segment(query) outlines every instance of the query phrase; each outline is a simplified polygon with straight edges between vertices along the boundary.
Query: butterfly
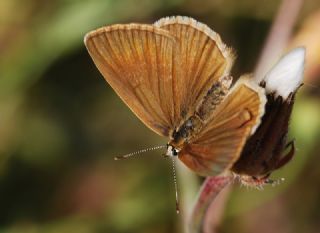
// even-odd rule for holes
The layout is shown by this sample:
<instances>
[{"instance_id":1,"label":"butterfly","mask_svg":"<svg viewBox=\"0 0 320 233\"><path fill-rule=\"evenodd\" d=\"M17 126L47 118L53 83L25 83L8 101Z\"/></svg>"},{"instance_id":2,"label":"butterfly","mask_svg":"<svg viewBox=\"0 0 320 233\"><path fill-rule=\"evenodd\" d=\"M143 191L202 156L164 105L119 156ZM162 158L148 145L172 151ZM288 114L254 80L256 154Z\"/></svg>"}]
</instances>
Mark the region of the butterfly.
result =
<instances>
[{"instance_id":1,"label":"butterfly","mask_svg":"<svg viewBox=\"0 0 320 233\"><path fill-rule=\"evenodd\" d=\"M230 72L235 56L233 51L224 44L219 35L204 24L188 17L177 16L163 18L152 24L119 24L103 27L88 33L84 40L87 49L95 64L105 79L123 101L142 122L157 134L168 138L166 156L177 156L186 166L199 175L204 176L212 176L217 175L230 168L237 161L248 138L253 134L260 123L266 101L265 89L257 84L250 76L243 74L233 86Z\"/></svg>"}]
</instances>

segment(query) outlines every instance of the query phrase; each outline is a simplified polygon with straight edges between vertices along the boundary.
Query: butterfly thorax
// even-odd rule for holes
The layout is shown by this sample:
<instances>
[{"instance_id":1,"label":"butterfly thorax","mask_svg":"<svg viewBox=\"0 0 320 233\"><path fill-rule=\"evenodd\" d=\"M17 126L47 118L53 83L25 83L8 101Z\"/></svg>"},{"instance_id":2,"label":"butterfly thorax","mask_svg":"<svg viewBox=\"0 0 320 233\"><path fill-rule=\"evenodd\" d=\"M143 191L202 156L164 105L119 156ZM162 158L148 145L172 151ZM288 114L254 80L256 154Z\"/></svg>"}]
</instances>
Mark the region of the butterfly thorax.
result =
<instances>
[{"instance_id":1,"label":"butterfly thorax","mask_svg":"<svg viewBox=\"0 0 320 233\"><path fill-rule=\"evenodd\" d=\"M224 76L214 83L200 102L200 103L196 108L193 114L186 119L183 123L174 130L171 136L171 141L167 144L173 148L170 148L171 154L174 154L171 149L175 149L177 151L181 150L185 144L186 144L195 137L211 118L213 115L214 111L218 105L222 102L224 98L227 94L230 88L232 81L232 76ZM166 154L169 155L169 149Z\"/></svg>"}]
</instances>

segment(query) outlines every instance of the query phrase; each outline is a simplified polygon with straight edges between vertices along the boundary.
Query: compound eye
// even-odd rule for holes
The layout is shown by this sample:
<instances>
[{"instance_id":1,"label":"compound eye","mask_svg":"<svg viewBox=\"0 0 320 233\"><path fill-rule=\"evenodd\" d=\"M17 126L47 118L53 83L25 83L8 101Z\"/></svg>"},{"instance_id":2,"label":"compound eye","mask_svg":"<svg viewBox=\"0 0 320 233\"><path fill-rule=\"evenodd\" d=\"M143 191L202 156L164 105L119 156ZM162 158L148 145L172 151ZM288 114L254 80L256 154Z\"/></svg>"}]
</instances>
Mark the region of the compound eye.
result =
<instances>
[{"instance_id":1,"label":"compound eye","mask_svg":"<svg viewBox=\"0 0 320 233\"><path fill-rule=\"evenodd\" d=\"M175 149L173 149L173 155L176 156L178 155L178 151Z\"/></svg>"}]
</instances>

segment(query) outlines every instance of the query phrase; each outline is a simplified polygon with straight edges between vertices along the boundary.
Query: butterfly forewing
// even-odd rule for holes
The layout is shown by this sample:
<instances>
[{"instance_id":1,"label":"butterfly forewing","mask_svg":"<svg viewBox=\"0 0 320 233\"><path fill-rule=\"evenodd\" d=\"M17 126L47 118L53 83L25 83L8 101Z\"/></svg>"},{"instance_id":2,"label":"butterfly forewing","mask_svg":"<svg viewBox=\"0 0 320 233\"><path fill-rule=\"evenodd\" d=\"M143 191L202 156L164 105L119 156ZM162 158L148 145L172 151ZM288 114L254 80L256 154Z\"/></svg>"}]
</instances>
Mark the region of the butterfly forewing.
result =
<instances>
[{"instance_id":1,"label":"butterfly forewing","mask_svg":"<svg viewBox=\"0 0 320 233\"><path fill-rule=\"evenodd\" d=\"M196 21L193 18L177 16L178 17L168 17L161 19L154 24L156 26L169 31L171 34L177 38L179 49L179 60L177 60L178 64L177 66L181 68L178 72L179 78L177 81L177 86L175 87L176 97L176 105L177 109L175 117L177 122L180 119L193 114L196 107L212 85L216 81L221 77L229 74L233 61L234 57L230 49L223 44L218 34L213 31L205 25Z\"/></svg>"},{"instance_id":2,"label":"butterfly forewing","mask_svg":"<svg viewBox=\"0 0 320 233\"><path fill-rule=\"evenodd\" d=\"M115 25L98 29L87 34L85 41L86 46L97 67L107 81L120 97L128 106L140 119L145 124L154 131L159 134L165 136L169 136L169 130L173 128L175 111L174 92L176 79L175 74L175 54L176 41L174 37L164 30L150 25L136 24L130 24L126 25Z\"/></svg>"},{"instance_id":3,"label":"butterfly forewing","mask_svg":"<svg viewBox=\"0 0 320 233\"><path fill-rule=\"evenodd\" d=\"M262 88L251 82L246 78L241 78L236 85L230 92L222 103L218 106L211 119L199 133L196 137L191 140L179 153L179 158L191 169L197 173L204 176L211 176L216 175L222 172L226 169L230 168L238 158L247 139L253 132L259 123L264 111L264 107L266 99Z\"/></svg>"}]
</instances>

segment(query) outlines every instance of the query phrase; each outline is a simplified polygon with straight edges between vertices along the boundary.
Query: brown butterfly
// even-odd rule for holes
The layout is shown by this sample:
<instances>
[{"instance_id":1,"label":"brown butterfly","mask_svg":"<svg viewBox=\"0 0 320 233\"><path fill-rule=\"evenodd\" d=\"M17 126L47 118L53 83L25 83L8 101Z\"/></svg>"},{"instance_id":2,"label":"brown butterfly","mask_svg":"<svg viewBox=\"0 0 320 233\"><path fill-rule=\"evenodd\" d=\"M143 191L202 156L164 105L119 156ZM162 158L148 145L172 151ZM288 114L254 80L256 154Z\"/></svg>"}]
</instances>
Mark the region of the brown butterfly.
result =
<instances>
[{"instance_id":1,"label":"brown butterfly","mask_svg":"<svg viewBox=\"0 0 320 233\"><path fill-rule=\"evenodd\" d=\"M239 157L246 141L253 133L259 124L264 111L266 100L264 89L251 80L250 76L243 76L231 87L232 79L230 72L234 58L233 52L221 41L220 36L205 25L191 18L178 16L162 18L153 25L145 24L120 24L104 27L88 33L85 37L84 42L95 64L106 80L119 96L144 124L159 135L169 138L166 156L177 156L185 165L198 174L204 176L211 176L219 174L232 166Z\"/></svg>"}]
</instances>

